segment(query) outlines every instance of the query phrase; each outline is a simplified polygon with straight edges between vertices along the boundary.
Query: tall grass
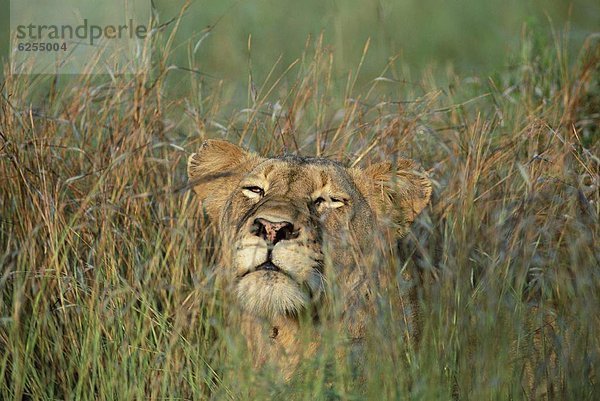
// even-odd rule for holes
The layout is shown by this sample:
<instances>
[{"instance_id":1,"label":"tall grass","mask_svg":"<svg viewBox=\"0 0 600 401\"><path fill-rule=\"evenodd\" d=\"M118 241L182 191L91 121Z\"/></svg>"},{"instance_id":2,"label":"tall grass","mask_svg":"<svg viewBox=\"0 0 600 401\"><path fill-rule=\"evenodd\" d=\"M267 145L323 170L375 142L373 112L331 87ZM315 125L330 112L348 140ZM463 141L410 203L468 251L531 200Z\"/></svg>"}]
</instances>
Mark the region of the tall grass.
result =
<instances>
[{"instance_id":1,"label":"tall grass","mask_svg":"<svg viewBox=\"0 0 600 401\"><path fill-rule=\"evenodd\" d=\"M417 77L393 61L367 86L356 85L360 64L342 82L332 76L333 52L319 39L309 42L300 60L257 83L250 74L246 109L231 110L225 84L191 72L191 94L185 98L169 95L164 83L171 72L167 37L150 70L140 76L65 78L5 75L0 106L0 399L280 399L286 397L305 400L458 399L524 399L591 400L599 398L597 371L600 361L600 307L599 190L600 46L590 37L575 58L563 54L560 46L540 46L533 35L523 34L521 53L512 60L512 69L492 77L461 77L448 70L444 82L435 82L439 72L425 71ZM185 159L206 137L222 137L265 153L293 152L325 156L360 165L401 154L415 159L428 169L434 184L434 200L401 245L403 259L387 263L399 276L402 269L418 271L422 328L418 347L406 341L392 303L383 306L360 379L342 362L332 363L326 351L305 365L300 376L286 385L271 371L254 372L238 337L224 318L228 298L214 287L215 250L204 217L186 185ZM398 283L387 295L396 300L403 290Z\"/></svg>"}]
</instances>

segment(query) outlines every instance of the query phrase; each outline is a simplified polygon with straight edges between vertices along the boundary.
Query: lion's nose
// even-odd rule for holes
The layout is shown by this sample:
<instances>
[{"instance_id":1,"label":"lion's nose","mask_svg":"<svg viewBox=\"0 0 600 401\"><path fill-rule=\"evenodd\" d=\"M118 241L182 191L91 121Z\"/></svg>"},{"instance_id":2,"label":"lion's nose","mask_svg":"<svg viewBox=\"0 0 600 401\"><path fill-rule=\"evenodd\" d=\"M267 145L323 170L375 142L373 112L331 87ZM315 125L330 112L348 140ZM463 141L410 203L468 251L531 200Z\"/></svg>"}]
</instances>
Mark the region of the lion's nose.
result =
<instances>
[{"instance_id":1,"label":"lion's nose","mask_svg":"<svg viewBox=\"0 0 600 401\"><path fill-rule=\"evenodd\" d=\"M299 233L298 231L294 230L294 225L291 223L286 221L276 222L272 222L263 218L256 218L253 223L250 229L251 233L266 240L268 242L274 245L280 241L294 239L298 237Z\"/></svg>"}]
</instances>

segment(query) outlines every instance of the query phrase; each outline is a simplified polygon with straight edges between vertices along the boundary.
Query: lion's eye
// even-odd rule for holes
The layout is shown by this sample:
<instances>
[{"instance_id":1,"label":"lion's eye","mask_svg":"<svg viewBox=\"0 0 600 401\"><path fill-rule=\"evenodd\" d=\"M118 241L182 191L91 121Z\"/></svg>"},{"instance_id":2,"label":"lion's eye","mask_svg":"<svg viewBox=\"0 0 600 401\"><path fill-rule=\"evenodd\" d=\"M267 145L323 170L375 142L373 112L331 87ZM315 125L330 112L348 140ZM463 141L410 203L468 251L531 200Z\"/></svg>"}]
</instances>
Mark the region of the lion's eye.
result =
<instances>
[{"instance_id":1,"label":"lion's eye","mask_svg":"<svg viewBox=\"0 0 600 401\"><path fill-rule=\"evenodd\" d=\"M331 198L331 203L330 207L333 208L338 208L345 205L346 203L346 201L342 199L336 198Z\"/></svg>"},{"instance_id":2,"label":"lion's eye","mask_svg":"<svg viewBox=\"0 0 600 401\"><path fill-rule=\"evenodd\" d=\"M318 198L313 201L316 207L320 209L320 208L325 207L323 208L335 209L345 205L347 203L344 199L331 197L331 198L318 197Z\"/></svg>"},{"instance_id":3,"label":"lion's eye","mask_svg":"<svg viewBox=\"0 0 600 401\"><path fill-rule=\"evenodd\" d=\"M242 188L244 193L247 197L252 198L262 197L264 196L264 192L263 188L256 186L247 186Z\"/></svg>"}]
</instances>

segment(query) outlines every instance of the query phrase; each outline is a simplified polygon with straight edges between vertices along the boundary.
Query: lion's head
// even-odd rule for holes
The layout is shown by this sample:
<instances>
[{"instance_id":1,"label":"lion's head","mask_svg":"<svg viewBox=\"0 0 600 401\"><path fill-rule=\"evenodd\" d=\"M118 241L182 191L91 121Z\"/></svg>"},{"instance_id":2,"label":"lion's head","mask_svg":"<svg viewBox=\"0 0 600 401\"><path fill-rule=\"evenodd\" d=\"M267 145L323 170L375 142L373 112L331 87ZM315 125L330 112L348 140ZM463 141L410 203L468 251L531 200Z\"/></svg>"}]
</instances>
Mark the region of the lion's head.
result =
<instances>
[{"instance_id":1,"label":"lion's head","mask_svg":"<svg viewBox=\"0 0 600 401\"><path fill-rule=\"evenodd\" d=\"M327 281L336 280L347 291L358 291L365 274L359 261L374 251L374 243L390 225L397 235L403 235L416 216L428 203L431 192L430 180L409 160L398 160L394 169L391 163L375 164L365 169L345 167L339 163L325 158L290 156L263 158L228 142L208 139L188 160L188 172L191 185L201 200L211 220L216 224L221 241L222 269L231 284L240 305L247 313L261 317L294 316L319 304L323 299ZM324 268L327 259L334 266L329 278ZM352 294L344 294L350 298L357 298Z\"/></svg>"}]
</instances>

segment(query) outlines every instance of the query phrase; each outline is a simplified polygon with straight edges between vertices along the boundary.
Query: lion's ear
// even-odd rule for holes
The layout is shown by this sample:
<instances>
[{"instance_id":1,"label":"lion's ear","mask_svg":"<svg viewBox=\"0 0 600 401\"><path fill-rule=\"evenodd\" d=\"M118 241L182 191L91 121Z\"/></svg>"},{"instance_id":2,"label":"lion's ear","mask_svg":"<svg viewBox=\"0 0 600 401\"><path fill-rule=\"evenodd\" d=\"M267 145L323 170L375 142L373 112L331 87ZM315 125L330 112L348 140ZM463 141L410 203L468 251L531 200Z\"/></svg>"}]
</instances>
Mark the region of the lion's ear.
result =
<instances>
[{"instance_id":1,"label":"lion's ear","mask_svg":"<svg viewBox=\"0 0 600 401\"><path fill-rule=\"evenodd\" d=\"M400 159L393 165L389 162L383 162L372 165L366 168L363 173L370 182L369 188L372 192L365 194L370 200L372 205L380 216L390 216L394 223L400 236L407 233L410 225L421 211L426 207L430 200L432 189L430 180L424 172L420 171L416 163L407 159Z\"/></svg>"},{"instance_id":2,"label":"lion's ear","mask_svg":"<svg viewBox=\"0 0 600 401\"><path fill-rule=\"evenodd\" d=\"M232 193L243 176L259 163L260 158L252 153L247 152L238 146L223 140L207 140L201 146L199 150L188 158L187 168L189 184L203 203L210 218L214 220L218 218L220 209L225 206L228 197Z\"/></svg>"}]
</instances>

